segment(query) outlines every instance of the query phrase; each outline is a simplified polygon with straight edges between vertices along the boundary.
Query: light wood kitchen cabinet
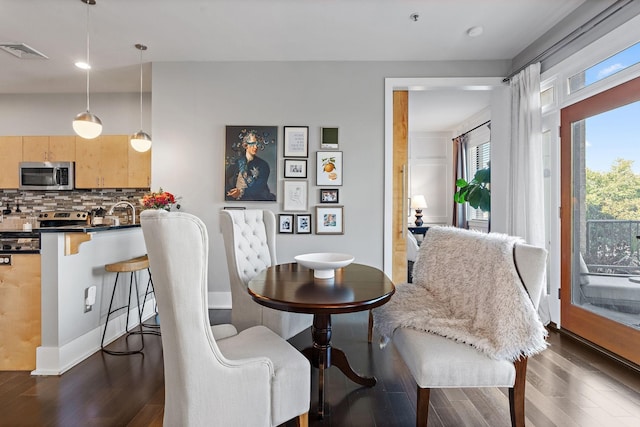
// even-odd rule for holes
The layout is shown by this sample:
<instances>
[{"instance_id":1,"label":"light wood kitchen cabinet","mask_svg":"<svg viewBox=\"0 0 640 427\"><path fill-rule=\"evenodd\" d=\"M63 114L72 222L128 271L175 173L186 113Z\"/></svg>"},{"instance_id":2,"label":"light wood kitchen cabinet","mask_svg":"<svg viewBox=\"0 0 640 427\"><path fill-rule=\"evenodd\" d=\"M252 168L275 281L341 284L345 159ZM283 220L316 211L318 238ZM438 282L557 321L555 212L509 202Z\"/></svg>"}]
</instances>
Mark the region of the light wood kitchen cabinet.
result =
<instances>
[{"instance_id":1,"label":"light wood kitchen cabinet","mask_svg":"<svg viewBox=\"0 0 640 427\"><path fill-rule=\"evenodd\" d=\"M75 136L23 136L23 146L22 157L23 161L40 162L50 162L75 161Z\"/></svg>"},{"instance_id":2,"label":"light wood kitchen cabinet","mask_svg":"<svg viewBox=\"0 0 640 427\"><path fill-rule=\"evenodd\" d=\"M0 136L0 188L5 189L17 189L19 186L19 164L22 160L22 137L18 136Z\"/></svg>"},{"instance_id":3,"label":"light wood kitchen cabinet","mask_svg":"<svg viewBox=\"0 0 640 427\"><path fill-rule=\"evenodd\" d=\"M36 348L41 345L41 256L37 254L11 254L11 265L4 263L0 264L0 319L0 334L2 338L0 345L0 370L34 370L36 366ZM1 255L5 258L9 255Z\"/></svg>"},{"instance_id":4,"label":"light wood kitchen cabinet","mask_svg":"<svg viewBox=\"0 0 640 427\"><path fill-rule=\"evenodd\" d=\"M76 137L76 155L75 182L76 188L128 188L128 151L129 141L127 135L104 135L91 140Z\"/></svg>"},{"instance_id":5,"label":"light wood kitchen cabinet","mask_svg":"<svg viewBox=\"0 0 640 427\"><path fill-rule=\"evenodd\" d=\"M151 150L142 153L135 150L128 143L128 186L132 188L149 188L151 180Z\"/></svg>"}]
</instances>

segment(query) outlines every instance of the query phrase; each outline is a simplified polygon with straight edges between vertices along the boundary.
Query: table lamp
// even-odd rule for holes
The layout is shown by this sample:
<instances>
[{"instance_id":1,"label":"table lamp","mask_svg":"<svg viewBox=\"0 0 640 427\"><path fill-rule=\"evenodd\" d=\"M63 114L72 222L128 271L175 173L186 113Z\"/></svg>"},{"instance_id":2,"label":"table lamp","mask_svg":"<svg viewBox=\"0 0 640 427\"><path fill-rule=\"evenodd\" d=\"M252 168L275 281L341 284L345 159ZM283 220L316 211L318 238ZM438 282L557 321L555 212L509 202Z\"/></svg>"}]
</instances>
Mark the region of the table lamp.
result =
<instances>
[{"instance_id":1,"label":"table lamp","mask_svg":"<svg viewBox=\"0 0 640 427\"><path fill-rule=\"evenodd\" d=\"M412 196L411 201L411 208L415 210L415 215L416 219L414 224L419 227L423 225L422 215L422 209L428 208L424 195L415 195L417 196Z\"/></svg>"}]
</instances>

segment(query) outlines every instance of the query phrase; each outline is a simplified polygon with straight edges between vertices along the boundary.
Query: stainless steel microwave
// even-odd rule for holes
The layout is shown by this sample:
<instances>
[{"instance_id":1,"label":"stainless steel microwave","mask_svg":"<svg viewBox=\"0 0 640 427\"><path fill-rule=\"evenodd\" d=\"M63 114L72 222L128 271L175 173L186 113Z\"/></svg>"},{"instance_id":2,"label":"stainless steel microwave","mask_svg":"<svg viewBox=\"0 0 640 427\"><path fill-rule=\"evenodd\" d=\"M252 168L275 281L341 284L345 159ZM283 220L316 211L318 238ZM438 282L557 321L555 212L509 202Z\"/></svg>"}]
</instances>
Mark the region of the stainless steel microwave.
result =
<instances>
[{"instance_id":1,"label":"stainless steel microwave","mask_svg":"<svg viewBox=\"0 0 640 427\"><path fill-rule=\"evenodd\" d=\"M21 162L19 168L19 189L26 190L72 190L74 187L74 162Z\"/></svg>"}]
</instances>

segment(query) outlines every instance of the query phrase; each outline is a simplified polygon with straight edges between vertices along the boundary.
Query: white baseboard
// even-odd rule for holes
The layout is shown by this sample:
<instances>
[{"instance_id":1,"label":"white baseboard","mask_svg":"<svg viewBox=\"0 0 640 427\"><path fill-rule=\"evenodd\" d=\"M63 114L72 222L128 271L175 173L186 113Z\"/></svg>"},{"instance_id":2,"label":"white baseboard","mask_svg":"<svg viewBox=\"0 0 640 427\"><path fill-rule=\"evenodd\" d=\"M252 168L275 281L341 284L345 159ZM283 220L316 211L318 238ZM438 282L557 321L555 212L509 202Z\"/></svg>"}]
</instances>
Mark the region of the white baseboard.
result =
<instances>
[{"instance_id":1,"label":"white baseboard","mask_svg":"<svg viewBox=\"0 0 640 427\"><path fill-rule=\"evenodd\" d=\"M99 327L95 328L70 342L60 347L50 347L41 346L36 349L36 368L30 375L60 375L87 358L96 352L100 350L100 343L102 336L104 325L101 324ZM127 315L124 313L119 316L110 319L105 338L105 345L115 340L125 334L125 324ZM147 302L142 316L143 322L154 316L155 299L151 298ZM137 326L137 321L134 325L130 320L137 319L137 307L132 307L129 314L130 323L129 330Z\"/></svg>"},{"instance_id":2,"label":"white baseboard","mask_svg":"<svg viewBox=\"0 0 640 427\"><path fill-rule=\"evenodd\" d=\"M209 309L231 309L232 305L231 292L208 292L208 303Z\"/></svg>"}]
</instances>

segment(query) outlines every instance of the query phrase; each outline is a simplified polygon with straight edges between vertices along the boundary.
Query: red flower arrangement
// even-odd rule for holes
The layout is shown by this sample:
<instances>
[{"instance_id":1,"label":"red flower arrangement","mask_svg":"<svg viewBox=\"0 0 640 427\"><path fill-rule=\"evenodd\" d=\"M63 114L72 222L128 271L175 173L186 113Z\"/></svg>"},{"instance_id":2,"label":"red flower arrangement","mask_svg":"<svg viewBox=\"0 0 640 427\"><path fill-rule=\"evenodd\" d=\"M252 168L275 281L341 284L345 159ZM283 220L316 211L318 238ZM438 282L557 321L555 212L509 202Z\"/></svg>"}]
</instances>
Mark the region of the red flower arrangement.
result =
<instances>
[{"instance_id":1,"label":"red flower arrangement","mask_svg":"<svg viewBox=\"0 0 640 427\"><path fill-rule=\"evenodd\" d=\"M141 201L142 206L146 209L162 209L170 211L172 206L176 203L176 197L171 193L164 191L160 188L158 192L152 192L144 195Z\"/></svg>"}]
</instances>

